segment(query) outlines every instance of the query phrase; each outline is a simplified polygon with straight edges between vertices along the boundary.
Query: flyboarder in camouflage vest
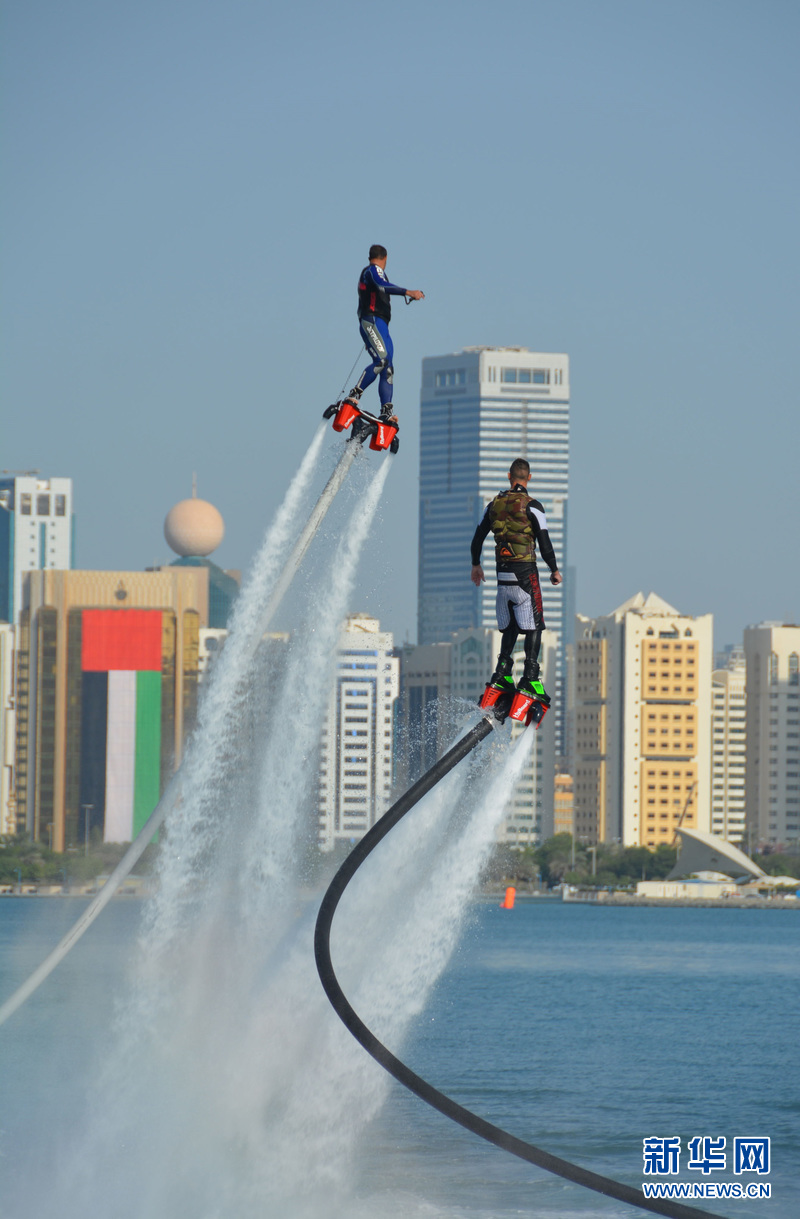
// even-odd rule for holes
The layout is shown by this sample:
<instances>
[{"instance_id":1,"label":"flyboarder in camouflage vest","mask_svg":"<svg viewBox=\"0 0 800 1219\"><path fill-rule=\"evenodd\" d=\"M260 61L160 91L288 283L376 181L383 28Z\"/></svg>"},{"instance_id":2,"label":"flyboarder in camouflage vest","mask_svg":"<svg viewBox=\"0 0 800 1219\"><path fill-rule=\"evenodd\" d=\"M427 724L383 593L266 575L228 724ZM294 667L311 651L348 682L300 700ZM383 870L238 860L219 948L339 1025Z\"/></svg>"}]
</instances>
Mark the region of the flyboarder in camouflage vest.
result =
<instances>
[{"instance_id":1,"label":"flyboarder in camouflage vest","mask_svg":"<svg viewBox=\"0 0 800 1219\"><path fill-rule=\"evenodd\" d=\"M500 654L490 685L504 691L514 691L513 672L513 650L520 633L524 634L525 661L523 675L517 689L548 706L551 701L539 679L538 659L541 643L541 634L545 627L540 583L536 563L536 545L549 569L551 584L558 585L562 580L549 534L543 505L526 493L531 468L524 458L518 458L511 465L508 476L511 488L498 494L489 504L471 542L472 580L477 587L486 579L480 561L483 544L490 531L494 533L497 574L497 623L502 634Z\"/></svg>"}]
</instances>

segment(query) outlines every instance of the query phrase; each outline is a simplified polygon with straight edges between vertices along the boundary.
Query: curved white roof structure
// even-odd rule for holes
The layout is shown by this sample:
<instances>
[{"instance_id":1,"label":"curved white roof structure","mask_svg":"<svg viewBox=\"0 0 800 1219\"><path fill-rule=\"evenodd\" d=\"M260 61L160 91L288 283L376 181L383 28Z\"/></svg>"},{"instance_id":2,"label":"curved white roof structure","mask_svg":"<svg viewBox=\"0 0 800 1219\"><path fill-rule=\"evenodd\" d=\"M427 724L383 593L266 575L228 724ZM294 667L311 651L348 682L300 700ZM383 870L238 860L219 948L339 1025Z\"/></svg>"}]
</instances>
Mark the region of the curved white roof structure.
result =
<instances>
[{"instance_id":1,"label":"curved white roof structure","mask_svg":"<svg viewBox=\"0 0 800 1219\"><path fill-rule=\"evenodd\" d=\"M675 865L666 879L671 880L702 871L714 871L738 879L754 880L763 878L770 881L774 881L739 849L718 836L706 832L681 827L677 831L681 838L681 848Z\"/></svg>"}]
</instances>

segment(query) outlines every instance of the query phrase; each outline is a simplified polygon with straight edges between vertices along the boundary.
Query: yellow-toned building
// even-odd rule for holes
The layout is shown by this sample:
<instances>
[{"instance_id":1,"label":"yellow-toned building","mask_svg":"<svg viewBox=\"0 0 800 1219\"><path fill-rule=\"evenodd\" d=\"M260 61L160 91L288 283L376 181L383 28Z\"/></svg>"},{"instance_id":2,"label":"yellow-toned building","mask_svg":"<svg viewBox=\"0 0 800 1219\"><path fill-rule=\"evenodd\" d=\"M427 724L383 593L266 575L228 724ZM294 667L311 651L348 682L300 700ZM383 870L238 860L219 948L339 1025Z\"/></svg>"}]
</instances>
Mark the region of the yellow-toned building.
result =
<instances>
[{"instance_id":1,"label":"yellow-toned building","mask_svg":"<svg viewBox=\"0 0 800 1219\"><path fill-rule=\"evenodd\" d=\"M197 700L199 631L208 625L209 575L207 566L176 566L148 572L39 570L25 575L17 652L16 795L17 828L60 851L84 843L89 833L101 832L105 841L130 841L146 821L180 759L183 742L194 724Z\"/></svg>"},{"instance_id":2,"label":"yellow-toned building","mask_svg":"<svg viewBox=\"0 0 800 1219\"><path fill-rule=\"evenodd\" d=\"M679 825L706 831L710 829L711 761L711 683L713 635L713 615L690 617L679 612L652 592L646 599L640 592L608 616L592 619L577 615L574 655L572 723L575 835L578 840L655 847L662 843L672 844Z\"/></svg>"},{"instance_id":3,"label":"yellow-toned building","mask_svg":"<svg viewBox=\"0 0 800 1219\"><path fill-rule=\"evenodd\" d=\"M566 773L556 773L554 783L554 807L553 834L567 833L574 834L574 800L573 779L571 775Z\"/></svg>"}]
</instances>

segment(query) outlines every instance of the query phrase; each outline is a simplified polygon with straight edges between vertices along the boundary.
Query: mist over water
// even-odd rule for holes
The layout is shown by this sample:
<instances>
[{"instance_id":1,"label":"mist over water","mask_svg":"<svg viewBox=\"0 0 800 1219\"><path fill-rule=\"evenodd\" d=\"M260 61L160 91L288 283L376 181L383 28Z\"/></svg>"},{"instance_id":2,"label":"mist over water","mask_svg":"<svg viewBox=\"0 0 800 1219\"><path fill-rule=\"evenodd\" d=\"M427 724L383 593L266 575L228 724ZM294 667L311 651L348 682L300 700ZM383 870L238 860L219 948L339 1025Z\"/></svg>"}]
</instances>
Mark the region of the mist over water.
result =
<instances>
[{"instance_id":1,"label":"mist over water","mask_svg":"<svg viewBox=\"0 0 800 1219\"><path fill-rule=\"evenodd\" d=\"M292 542L296 517L320 452L317 436L242 590L228 640L209 681L188 755L180 802L167 822L156 895L147 905L128 986L119 999L112 1047L106 1055L87 1125L62 1142L53 1180L26 1183L26 1201L8 1215L110 1215L117 1219L245 1219L274 1215L294 1219L333 1219L358 1213L355 1164L365 1128L385 1100L390 1080L341 1026L319 984L313 958L313 929L320 892L310 893L306 865L316 833L317 750L341 622L348 610L356 570L391 464L357 460L345 495L293 592L290 642L262 641L261 609ZM494 839L494 830L531 747L532 733L511 745L498 735L435 789L375 851L346 893L333 924L332 957L347 992L365 1021L396 1051L452 953L476 879ZM438 1213L418 1202L420 1216ZM398 1198L398 1215L413 1212Z\"/></svg>"}]
</instances>

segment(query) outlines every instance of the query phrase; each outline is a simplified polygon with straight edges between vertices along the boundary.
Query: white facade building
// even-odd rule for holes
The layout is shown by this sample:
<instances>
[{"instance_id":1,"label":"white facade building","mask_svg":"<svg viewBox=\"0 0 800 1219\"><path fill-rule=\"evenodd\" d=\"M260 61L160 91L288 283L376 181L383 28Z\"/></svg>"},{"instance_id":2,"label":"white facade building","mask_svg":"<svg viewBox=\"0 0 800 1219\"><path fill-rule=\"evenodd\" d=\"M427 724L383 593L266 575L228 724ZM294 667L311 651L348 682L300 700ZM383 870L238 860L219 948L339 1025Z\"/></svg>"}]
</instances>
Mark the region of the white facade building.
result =
<instances>
[{"instance_id":1,"label":"white facade building","mask_svg":"<svg viewBox=\"0 0 800 1219\"><path fill-rule=\"evenodd\" d=\"M729 842L739 843L745 838L746 717L745 662L742 649L732 652L725 668L715 669L712 675L712 784L711 833Z\"/></svg>"},{"instance_id":2,"label":"white facade building","mask_svg":"<svg viewBox=\"0 0 800 1219\"><path fill-rule=\"evenodd\" d=\"M566 354L532 352L525 348L476 347L423 360L421 404L418 636L420 645L448 639L453 630L478 627L494 628L496 587L491 534L484 546L485 583L478 589L469 581L470 541L490 499L508 486L507 473L513 459L524 456L531 465L530 494L543 503L560 571L567 572L566 533L569 454L569 359ZM560 691L564 629L564 586L551 586L547 567L539 563L546 624L557 640L555 694ZM561 697L557 697L552 711L559 745L562 737Z\"/></svg>"},{"instance_id":3,"label":"white facade building","mask_svg":"<svg viewBox=\"0 0 800 1219\"><path fill-rule=\"evenodd\" d=\"M792 843L800 839L800 626L767 622L744 630L744 645L746 661L747 725L746 782L746 812L748 845Z\"/></svg>"},{"instance_id":4,"label":"white facade building","mask_svg":"<svg viewBox=\"0 0 800 1219\"><path fill-rule=\"evenodd\" d=\"M393 653L394 642L391 632L381 632L378 620L362 613L348 616L340 636L336 661L336 671L323 730L320 759L319 794L319 843L322 850L331 850L337 842L359 840L390 805L392 785L394 704L399 692L399 661Z\"/></svg>"},{"instance_id":5,"label":"white facade building","mask_svg":"<svg viewBox=\"0 0 800 1219\"><path fill-rule=\"evenodd\" d=\"M7 835L16 833L16 811L13 789L16 720L14 706L14 667L15 661L14 626L2 624L0 628L0 835Z\"/></svg>"},{"instance_id":6,"label":"white facade building","mask_svg":"<svg viewBox=\"0 0 800 1219\"><path fill-rule=\"evenodd\" d=\"M48 568L67 570L73 567L74 545L73 481L68 478L43 479L33 474L0 476L0 620L17 623L22 607L22 585L24 573Z\"/></svg>"},{"instance_id":7,"label":"white facade building","mask_svg":"<svg viewBox=\"0 0 800 1219\"><path fill-rule=\"evenodd\" d=\"M571 774L574 778L574 816L576 837L589 842L615 842L652 847L672 843L679 824L707 832L710 824L711 768L711 705L712 615L697 617L683 615L658 596L637 594L609 615L594 619L576 616L575 662Z\"/></svg>"}]
</instances>

